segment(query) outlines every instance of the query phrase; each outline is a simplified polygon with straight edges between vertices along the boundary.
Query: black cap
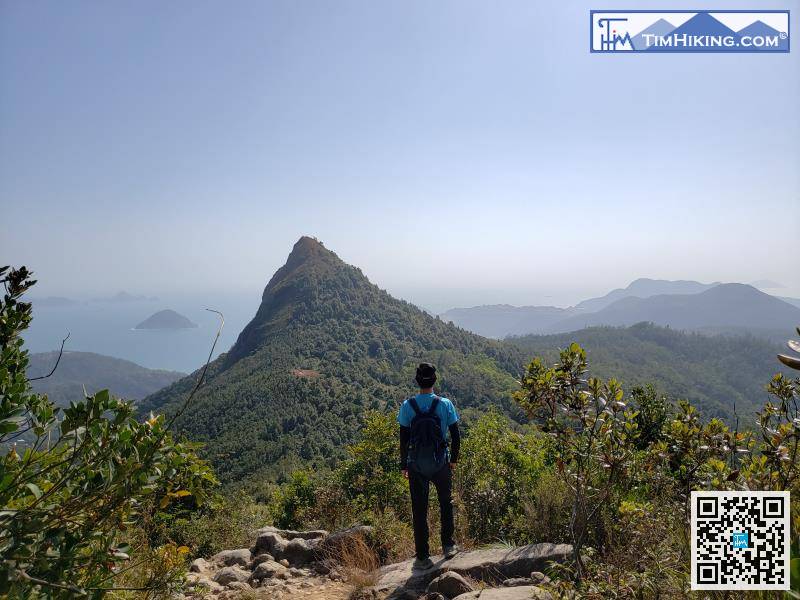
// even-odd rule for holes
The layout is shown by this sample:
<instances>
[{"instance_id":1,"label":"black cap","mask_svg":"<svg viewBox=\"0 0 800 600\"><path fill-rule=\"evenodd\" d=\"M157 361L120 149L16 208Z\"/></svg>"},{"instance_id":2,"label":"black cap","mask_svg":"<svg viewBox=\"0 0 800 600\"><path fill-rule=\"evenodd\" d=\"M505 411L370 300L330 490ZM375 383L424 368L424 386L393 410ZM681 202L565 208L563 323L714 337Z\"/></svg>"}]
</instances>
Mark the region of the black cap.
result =
<instances>
[{"instance_id":1,"label":"black cap","mask_svg":"<svg viewBox=\"0 0 800 600\"><path fill-rule=\"evenodd\" d=\"M435 366L428 363L420 363L416 370L416 381L421 388L428 388L433 386L437 379Z\"/></svg>"}]
</instances>

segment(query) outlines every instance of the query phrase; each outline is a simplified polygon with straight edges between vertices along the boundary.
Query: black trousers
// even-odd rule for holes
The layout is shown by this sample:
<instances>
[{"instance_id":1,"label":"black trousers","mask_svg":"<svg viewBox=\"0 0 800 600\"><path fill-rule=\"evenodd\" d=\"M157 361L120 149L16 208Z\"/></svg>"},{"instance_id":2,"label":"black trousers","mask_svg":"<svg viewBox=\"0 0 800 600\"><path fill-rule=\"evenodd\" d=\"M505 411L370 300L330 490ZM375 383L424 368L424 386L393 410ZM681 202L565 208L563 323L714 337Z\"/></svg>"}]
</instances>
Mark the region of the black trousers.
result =
<instances>
[{"instance_id":1,"label":"black trousers","mask_svg":"<svg viewBox=\"0 0 800 600\"><path fill-rule=\"evenodd\" d=\"M441 470L429 479L409 469L409 485L411 498L416 557L423 559L429 557L429 530L427 521L430 483L435 486L440 505L441 525L441 541L443 547L454 545L454 521L452 501L452 470L448 463Z\"/></svg>"}]
</instances>

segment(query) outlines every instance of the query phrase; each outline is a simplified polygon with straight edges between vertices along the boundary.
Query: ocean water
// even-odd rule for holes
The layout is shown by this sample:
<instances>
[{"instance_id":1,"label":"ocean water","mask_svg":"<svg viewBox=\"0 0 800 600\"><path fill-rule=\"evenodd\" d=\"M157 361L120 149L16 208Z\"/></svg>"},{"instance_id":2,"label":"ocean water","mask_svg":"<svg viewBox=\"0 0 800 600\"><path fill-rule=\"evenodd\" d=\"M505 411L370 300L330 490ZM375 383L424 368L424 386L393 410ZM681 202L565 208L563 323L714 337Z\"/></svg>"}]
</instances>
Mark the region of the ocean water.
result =
<instances>
[{"instance_id":1,"label":"ocean water","mask_svg":"<svg viewBox=\"0 0 800 600\"><path fill-rule=\"evenodd\" d=\"M24 334L25 346L30 352L45 352L59 349L62 338L69 332L70 336L65 345L65 350L93 352L132 361L145 367L190 372L202 366L207 358L219 324L219 316L203 309L207 307L222 311L225 317L225 325L214 353L215 357L230 348L243 328L254 316L260 302L260 292L247 294L210 294L167 297L154 301L109 302L83 301L76 305L64 307L38 306L33 299L33 319L30 329ZM199 328L180 330L134 330L136 325L154 313L167 308L174 310L197 324Z\"/></svg>"}]
</instances>

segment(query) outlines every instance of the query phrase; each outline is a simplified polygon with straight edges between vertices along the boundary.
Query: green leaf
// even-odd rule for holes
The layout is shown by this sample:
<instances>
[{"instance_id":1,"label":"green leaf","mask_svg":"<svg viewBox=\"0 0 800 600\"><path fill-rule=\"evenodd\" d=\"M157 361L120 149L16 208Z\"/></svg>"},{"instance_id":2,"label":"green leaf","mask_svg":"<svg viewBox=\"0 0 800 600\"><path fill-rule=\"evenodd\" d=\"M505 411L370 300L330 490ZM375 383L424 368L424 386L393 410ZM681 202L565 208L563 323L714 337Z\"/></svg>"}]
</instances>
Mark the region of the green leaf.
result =
<instances>
[{"instance_id":1,"label":"green leaf","mask_svg":"<svg viewBox=\"0 0 800 600\"><path fill-rule=\"evenodd\" d=\"M32 483L27 483L26 486L31 492L35 497L37 500L42 497L42 492L41 490L36 484Z\"/></svg>"}]
</instances>

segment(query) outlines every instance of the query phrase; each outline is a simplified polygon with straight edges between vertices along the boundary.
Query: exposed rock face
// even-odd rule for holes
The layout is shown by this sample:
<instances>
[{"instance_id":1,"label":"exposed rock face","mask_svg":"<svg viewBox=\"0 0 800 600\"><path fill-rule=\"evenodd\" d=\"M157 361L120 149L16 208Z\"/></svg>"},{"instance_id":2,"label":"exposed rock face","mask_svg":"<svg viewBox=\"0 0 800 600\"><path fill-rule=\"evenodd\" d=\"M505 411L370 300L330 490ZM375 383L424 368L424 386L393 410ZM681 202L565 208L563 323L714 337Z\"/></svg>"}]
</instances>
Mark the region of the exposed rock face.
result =
<instances>
[{"instance_id":1,"label":"exposed rock face","mask_svg":"<svg viewBox=\"0 0 800 600\"><path fill-rule=\"evenodd\" d=\"M446 571L451 571L493 584L498 584L506 579L518 577L528 577L532 571L542 571L551 562L563 563L571 560L572 546L565 544L544 544L529 545L511 549L500 548L462 552L452 559L446 560L441 556L432 557L434 563L432 567L423 570L413 569L413 559L390 565L381 568L378 582L375 587L378 591L392 593L398 589L424 590L431 581Z\"/></svg>"}]
</instances>

